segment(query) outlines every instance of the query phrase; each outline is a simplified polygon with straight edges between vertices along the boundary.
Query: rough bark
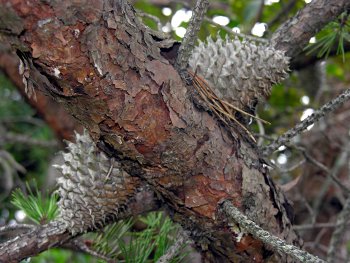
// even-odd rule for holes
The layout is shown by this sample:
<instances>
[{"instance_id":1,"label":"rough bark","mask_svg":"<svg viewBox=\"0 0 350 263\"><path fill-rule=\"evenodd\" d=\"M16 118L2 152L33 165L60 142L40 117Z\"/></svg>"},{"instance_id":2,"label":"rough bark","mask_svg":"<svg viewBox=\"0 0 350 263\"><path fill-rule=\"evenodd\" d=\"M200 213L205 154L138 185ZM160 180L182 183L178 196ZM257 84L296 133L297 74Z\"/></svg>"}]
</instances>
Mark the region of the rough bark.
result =
<instances>
[{"instance_id":1,"label":"rough bark","mask_svg":"<svg viewBox=\"0 0 350 263\"><path fill-rule=\"evenodd\" d=\"M334 1L326 0L315 0L308 4L292 18L281 26L273 35L271 39L272 45L277 49L286 51L286 55L290 57L294 57L300 53L312 37L321 29L333 19L350 8L350 1L346 0L332 0Z\"/></svg>"},{"instance_id":2,"label":"rough bark","mask_svg":"<svg viewBox=\"0 0 350 263\"><path fill-rule=\"evenodd\" d=\"M3 38L27 57L31 66L30 77L39 89L43 89L66 107L87 128L102 150L117 159L128 173L146 180L168 205L173 214L173 219L187 228L208 261L261 262L271 259L280 262L291 262L291 259L273 252L261 242L241 232L240 227L229 225L218 209L221 202L228 199L248 217L266 230L298 246L300 242L292 229L287 215L289 206L283 195L273 184L255 146L245 136L238 127L225 127L207 112L197 107L193 101L198 101L193 87L185 85L172 65L165 57L171 56L171 42L154 35L135 18L134 11L126 1L53 1L49 2L8 1L0 0L7 19L0 20L0 28ZM291 50L305 40L297 37L288 43ZM280 46L275 37L275 46L292 54L285 44ZM345 4L335 6L340 10Z\"/></svg>"},{"instance_id":3,"label":"rough bark","mask_svg":"<svg viewBox=\"0 0 350 263\"><path fill-rule=\"evenodd\" d=\"M74 130L80 132L83 130L81 125L70 115L67 112L64 108L49 96L45 96L39 89L36 93L36 100L33 98L29 98L25 93L25 87L22 80L22 76L20 75L18 70L19 62L19 58L14 54L8 52L4 52L0 54L0 70L4 72L11 80L17 88L18 90L32 107L36 110L39 116L45 120L45 121L55 133L59 139L72 140L74 136Z\"/></svg>"}]
</instances>

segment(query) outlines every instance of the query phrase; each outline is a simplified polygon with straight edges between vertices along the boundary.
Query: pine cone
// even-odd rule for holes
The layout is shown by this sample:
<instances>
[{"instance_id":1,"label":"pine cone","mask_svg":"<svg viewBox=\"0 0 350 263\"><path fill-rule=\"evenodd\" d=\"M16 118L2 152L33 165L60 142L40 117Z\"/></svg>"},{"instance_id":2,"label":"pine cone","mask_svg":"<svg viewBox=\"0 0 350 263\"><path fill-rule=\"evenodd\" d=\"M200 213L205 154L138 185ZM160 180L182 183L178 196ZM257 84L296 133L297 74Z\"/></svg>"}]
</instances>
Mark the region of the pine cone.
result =
<instances>
[{"instance_id":1,"label":"pine cone","mask_svg":"<svg viewBox=\"0 0 350 263\"><path fill-rule=\"evenodd\" d=\"M195 48L189 61L189 64L192 70L203 77L210 84L211 88L218 97L229 102L240 109L245 110L254 108L256 103L265 99L269 96L272 85L278 83L287 77L289 58L285 56L283 52L274 49L273 47L260 45L245 40L242 42L237 38L233 40L227 38L223 41L219 36L215 43L209 36L206 45L202 42Z\"/></svg>"},{"instance_id":2,"label":"pine cone","mask_svg":"<svg viewBox=\"0 0 350 263\"><path fill-rule=\"evenodd\" d=\"M58 204L59 208L59 216L58 220L65 222L67 229L73 234L85 232L86 230L99 228L105 225L106 219L117 215L119 209L127 203L131 196L135 193L137 185L134 178L124 171L120 169L119 164L110 160L105 154L99 151L85 130L83 135L76 134L76 143L68 143L68 153L62 153L64 160L64 164L54 166L64 175L56 180L59 187L57 191L60 197Z\"/></svg>"}]
</instances>

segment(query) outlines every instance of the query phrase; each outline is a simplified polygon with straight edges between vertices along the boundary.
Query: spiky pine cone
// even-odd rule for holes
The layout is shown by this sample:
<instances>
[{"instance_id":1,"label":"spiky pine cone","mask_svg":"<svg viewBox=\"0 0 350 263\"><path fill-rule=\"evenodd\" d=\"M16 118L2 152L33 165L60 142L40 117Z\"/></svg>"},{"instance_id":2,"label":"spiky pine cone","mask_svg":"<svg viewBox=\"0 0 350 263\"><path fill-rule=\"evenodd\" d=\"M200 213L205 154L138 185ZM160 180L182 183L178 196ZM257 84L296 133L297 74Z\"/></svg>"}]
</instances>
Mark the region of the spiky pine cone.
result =
<instances>
[{"instance_id":1,"label":"spiky pine cone","mask_svg":"<svg viewBox=\"0 0 350 263\"><path fill-rule=\"evenodd\" d=\"M62 221L66 224L66 228L73 234L85 232L86 230L98 228L104 226L106 219L109 219L117 215L119 209L127 203L131 196L135 193L138 181L120 168L118 162L113 162L103 153L99 151L85 130L83 135L76 134L76 143L68 143L67 152L62 154L64 160L64 164L54 166L63 174L57 181L58 187L57 191L60 197L58 204L59 208L59 216L58 220Z\"/></svg>"},{"instance_id":2,"label":"spiky pine cone","mask_svg":"<svg viewBox=\"0 0 350 263\"><path fill-rule=\"evenodd\" d=\"M246 111L255 107L256 103L265 99L269 96L272 85L282 81L287 75L289 58L285 56L283 52L276 50L272 47L268 46L260 45L245 40L241 42L238 38L232 39L227 38L224 40L219 37L215 43L211 37L207 37L207 44L201 42L194 50L189 61L191 69L206 80L210 84L211 88L218 97L229 102L238 108Z\"/></svg>"}]
</instances>

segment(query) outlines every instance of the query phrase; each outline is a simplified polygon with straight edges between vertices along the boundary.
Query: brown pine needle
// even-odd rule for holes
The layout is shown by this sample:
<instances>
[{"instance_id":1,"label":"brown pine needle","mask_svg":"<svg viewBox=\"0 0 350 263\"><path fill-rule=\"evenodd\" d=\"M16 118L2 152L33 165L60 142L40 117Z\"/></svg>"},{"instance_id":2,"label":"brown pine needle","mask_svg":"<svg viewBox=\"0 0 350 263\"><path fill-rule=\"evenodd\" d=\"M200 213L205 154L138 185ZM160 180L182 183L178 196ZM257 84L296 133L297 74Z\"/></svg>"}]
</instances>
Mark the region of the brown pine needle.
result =
<instances>
[{"instance_id":1,"label":"brown pine needle","mask_svg":"<svg viewBox=\"0 0 350 263\"><path fill-rule=\"evenodd\" d=\"M208 96L212 97L214 99L218 100L221 104L225 104L234 110L239 112L245 115L249 116L266 124L268 124L270 125L271 123L258 117L251 114L242 110L226 101L219 98L216 95L210 88L208 83L203 79L199 77L198 77L193 73L190 71L189 70L190 75L197 81L200 87L204 89L208 92ZM210 91L210 93L206 90L209 89Z\"/></svg>"},{"instance_id":2,"label":"brown pine needle","mask_svg":"<svg viewBox=\"0 0 350 263\"><path fill-rule=\"evenodd\" d=\"M235 110L252 117L256 119L260 119L248 113L243 111L228 103L218 98L210 88L208 84L203 80L201 78L190 72L189 72L193 78L194 86L202 98L208 105L211 110L226 124L228 124L222 116L222 115L226 116L226 117L239 125L248 135L254 142L256 142L255 138L245 126L236 119L232 113L232 110ZM232 108L231 111L228 107Z\"/></svg>"}]
</instances>

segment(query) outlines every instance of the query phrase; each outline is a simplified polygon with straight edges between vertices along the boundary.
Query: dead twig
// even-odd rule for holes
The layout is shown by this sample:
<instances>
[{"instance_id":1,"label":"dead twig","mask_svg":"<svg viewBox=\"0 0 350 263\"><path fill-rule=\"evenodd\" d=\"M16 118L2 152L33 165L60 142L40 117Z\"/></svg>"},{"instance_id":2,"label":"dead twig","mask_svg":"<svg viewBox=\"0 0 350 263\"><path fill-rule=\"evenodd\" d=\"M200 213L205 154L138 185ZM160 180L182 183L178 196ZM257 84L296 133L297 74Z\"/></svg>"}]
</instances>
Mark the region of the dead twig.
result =
<instances>
[{"instance_id":1,"label":"dead twig","mask_svg":"<svg viewBox=\"0 0 350 263\"><path fill-rule=\"evenodd\" d=\"M197 0L195 8L194 7L193 13L186 31L186 33L179 48L176 63L177 67L180 72L185 70L187 67L189 58L192 51L195 45L197 39L197 35L199 31L205 14L209 5L209 0Z\"/></svg>"},{"instance_id":2,"label":"dead twig","mask_svg":"<svg viewBox=\"0 0 350 263\"><path fill-rule=\"evenodd\" d=\"M332 263L335 262L335 258L338 248L342 241L344 231L348 221L349 221L350 217L350 197L348 197L346 201L342 211L339 214L337 218L337 222L336 224L337 226L333 232L328 251L327 255L327 259L328 263Z\"/></svg>"},{"instance_id":3,"label":"dead twig","mask_svg":"<svg viewBox=\"0 0 350 263\"><path fill-rule=\"evenodd\" d=\"M348 89L334 99L324 105L318 110L317 110L311 115L304 120L298 123L297 125L280 136L274 141L268 145L262 148L262 152L264 156L268 156L281 146L287 144L294 137L298 134L307 129L311 125L318 121L327 114L337 109L350 99L350 89Z\"/></svg>"}]
</instances>

